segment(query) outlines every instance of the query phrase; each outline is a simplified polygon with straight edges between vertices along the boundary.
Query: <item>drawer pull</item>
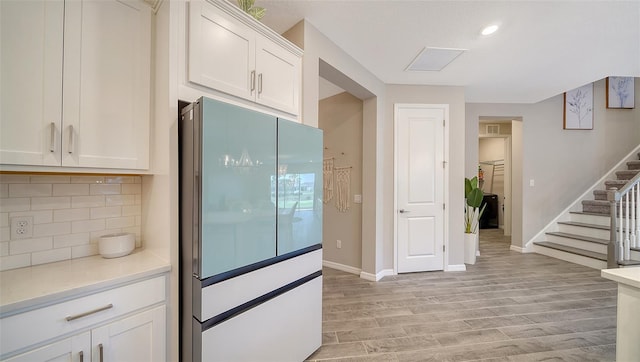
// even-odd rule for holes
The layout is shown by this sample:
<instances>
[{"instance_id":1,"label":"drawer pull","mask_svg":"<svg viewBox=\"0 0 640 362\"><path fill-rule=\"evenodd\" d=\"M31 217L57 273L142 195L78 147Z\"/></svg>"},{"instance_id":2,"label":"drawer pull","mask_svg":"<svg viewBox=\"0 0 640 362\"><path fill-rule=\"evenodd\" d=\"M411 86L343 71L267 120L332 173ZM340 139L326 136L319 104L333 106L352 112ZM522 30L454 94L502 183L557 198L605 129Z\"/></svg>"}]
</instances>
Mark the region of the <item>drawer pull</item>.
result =
<instances>
[{"instance_id":1,"label":"drawer pull","mask_svg":"<svg viewBox=\"0 0 640 362\"><path fill-rule=\"evenodd\" d=\"M69 316L65 317L66 321L72 321L78 319L106 310L113 308L113 304L108 304L108 305L89 311L78 314L71 316Z\"/></svg>"},{"instance_id":2,"label":"drawer pull","mask_svg":"<svg viewBox=\"0 0 640 362\"><path fill-rule=\"evenodd\" d=\"M83 353L83 351L80 351L79 354L79 360L80 362L84 362Z\"/></svg>"},{"instance_id":3,"label":"drawer pull","mask_svg":"<svg viewBox=\"0 0 640 362\"><path fill-rule=\"evenodd\" d=\"M103 356L103 349L104 351L103 345L101 342L98 347L99 347L99 362L103 362L104 361Z\"/></svg>"}]
</instances>

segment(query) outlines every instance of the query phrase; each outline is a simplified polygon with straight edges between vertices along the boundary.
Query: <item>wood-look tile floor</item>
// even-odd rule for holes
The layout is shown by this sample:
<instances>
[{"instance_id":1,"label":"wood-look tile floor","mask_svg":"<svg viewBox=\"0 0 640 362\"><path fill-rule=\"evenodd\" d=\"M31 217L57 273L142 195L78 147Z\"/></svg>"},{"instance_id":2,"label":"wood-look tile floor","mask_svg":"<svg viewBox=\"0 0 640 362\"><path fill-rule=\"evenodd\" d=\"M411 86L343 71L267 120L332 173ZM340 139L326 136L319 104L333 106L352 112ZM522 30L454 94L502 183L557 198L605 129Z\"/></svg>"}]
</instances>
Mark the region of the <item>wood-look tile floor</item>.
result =
<instances>
[{"instance_id":1,"label":"wood-look tile floor","mask_svg":"<svg viewBox=\"0 0 640 362\"><path fill-rule=\"evenodd\" d=\"M355 275L324 268L323 319L323 345L309 357L309 361L602 361L615 361L617 283L600 278L600 271L536 254L523 254L509 251L509 239L501 236L501 230L482 229L481 234L481 254L475 265L468 265L466 272L433 272L404 274L385 278L376 283L364 280Z\"/></svg>"}]
</instances>

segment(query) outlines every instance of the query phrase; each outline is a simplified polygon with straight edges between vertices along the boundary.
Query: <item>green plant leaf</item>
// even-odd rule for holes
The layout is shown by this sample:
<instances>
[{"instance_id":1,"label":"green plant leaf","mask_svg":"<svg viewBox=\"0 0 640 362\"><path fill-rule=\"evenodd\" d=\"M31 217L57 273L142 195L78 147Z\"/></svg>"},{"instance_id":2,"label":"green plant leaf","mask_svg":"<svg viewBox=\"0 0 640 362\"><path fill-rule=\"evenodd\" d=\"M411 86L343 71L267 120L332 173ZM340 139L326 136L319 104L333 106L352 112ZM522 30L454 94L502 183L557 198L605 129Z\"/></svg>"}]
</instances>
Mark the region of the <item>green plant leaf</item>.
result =
<instances>
[{"instance_id":1,"label":"green plant leaf","mask_svg":"<svg viewBox=\"0 0 640 362\"><path fill-rule=\"evenodd\" d=\"M254 7L250 9L249 9L248 13L252 16L257 20L259 20L265 15L266 11L266 9L261 7Z\"/></svg>"},{"instance_id":2,"label":"green plant leaf","mask_svg":"<svg viewBox=\"0 0 640 362\"><path fill-rule=\"evenodd\" d=\"M479 208L483 200L483 193L481 189L475 188L476 189L472 189L467 198L467 204L473 208Z\"/></svg>"},{"instance_id":3,"label":"green plant leaf","mask_svg":"<svg viewBox=\"0 0 640 362\"><path fill-rule=\"evenodd\" d=\"M255 0L237 0L238 5L243 11L248 12L255 2Z\"/></svg>"}]
</instances>

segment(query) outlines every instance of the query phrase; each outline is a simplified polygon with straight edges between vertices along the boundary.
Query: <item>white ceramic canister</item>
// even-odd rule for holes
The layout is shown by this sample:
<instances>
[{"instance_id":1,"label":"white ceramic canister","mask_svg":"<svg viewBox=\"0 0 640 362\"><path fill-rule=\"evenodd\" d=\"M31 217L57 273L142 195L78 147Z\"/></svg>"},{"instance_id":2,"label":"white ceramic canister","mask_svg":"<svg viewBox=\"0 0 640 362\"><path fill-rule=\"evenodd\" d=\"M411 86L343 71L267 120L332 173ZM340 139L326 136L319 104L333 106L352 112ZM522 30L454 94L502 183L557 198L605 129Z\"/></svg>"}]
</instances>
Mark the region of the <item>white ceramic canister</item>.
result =
<instances>
[{"instance_id":1,"label":"white ceramic canister","mask_svg":"<svg viewBox=\"0 0 640 362\"><path fill-rule=\"evenodd\" d=\"M99 239L99 254L105 258L116 258L130 254L135 249L135 235L131 233L114 233L101 236Z\"/></svg>"}]
</instances>

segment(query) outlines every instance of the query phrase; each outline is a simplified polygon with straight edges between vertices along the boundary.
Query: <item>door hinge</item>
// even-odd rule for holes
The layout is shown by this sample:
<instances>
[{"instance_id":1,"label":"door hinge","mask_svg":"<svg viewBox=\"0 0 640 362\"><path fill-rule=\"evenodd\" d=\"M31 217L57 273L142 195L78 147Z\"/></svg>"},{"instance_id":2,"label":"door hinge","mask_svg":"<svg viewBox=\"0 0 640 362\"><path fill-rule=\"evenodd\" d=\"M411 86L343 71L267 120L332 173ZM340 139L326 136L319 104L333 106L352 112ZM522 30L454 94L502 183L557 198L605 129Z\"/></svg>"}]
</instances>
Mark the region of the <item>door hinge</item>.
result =
<instances>
[{"instance_id":1,"label":"door hinge","mask_svg":"<svg viewBox=\"0 0 640 362\"><path fill-rule=\"evenodd\" d=\"M446 165L447 161L442 161L442 164L443 168L446 168Z\"/></svg>"},{"instance_id":2,"label":"door hinge","mask_svg":"<svg viewBox=\"0 0 640 362\"><path fill-rule=\"evenodd\" d=\"M446 204L443 203L443 210L447 209L446 208Z\"/></svg>"},{"instance_id":3,"label":"door hinge","mask_svg":"<svg viewBox=\"0 0 640 362\"><path fill-rule=\"evenodd\" d=\"M445 252L445 245L443 245L443 252Z\"/></svg>"},{"instance_id":4,"label":"door hinge","mask_svg":"<svg viewBox=\"0 0 640 362\"><path fill-rule=\"evenodd\" d=\"M445 127L445 119L443 119L443 127Z\"/></svg>"}]
</instances>

